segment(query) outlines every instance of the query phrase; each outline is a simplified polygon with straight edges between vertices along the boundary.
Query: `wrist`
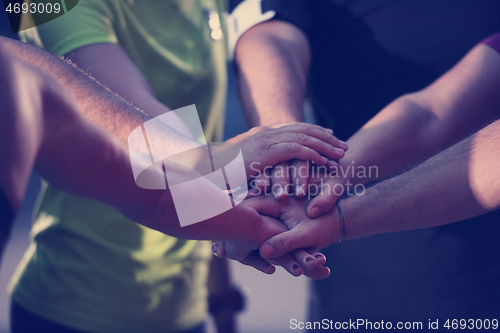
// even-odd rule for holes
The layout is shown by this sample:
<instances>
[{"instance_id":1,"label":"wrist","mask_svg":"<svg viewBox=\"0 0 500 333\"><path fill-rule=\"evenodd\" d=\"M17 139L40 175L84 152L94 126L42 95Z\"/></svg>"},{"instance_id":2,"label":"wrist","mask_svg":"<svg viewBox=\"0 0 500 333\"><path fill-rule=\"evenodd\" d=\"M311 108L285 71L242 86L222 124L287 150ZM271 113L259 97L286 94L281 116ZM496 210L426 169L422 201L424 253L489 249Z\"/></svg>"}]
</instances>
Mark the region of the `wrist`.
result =
<instances>
[{"instance_id":1,"label":"wrist","mask_svg":"<svg viewBox=\"0 0 500 333\"><path fill-rule=\"evenodd\" d=\"M346 226L344 217L342 209L338 200L335 205L337 209L338 215L339 226L338 231L339 235L338 240L339 238L339 243L341 243L345 240L346 236Z\"/></svg>"},{"instance_id":2,"label":"wrist","mask_svg":"<svg viewBox=\"0 0 500 333\"><path fill-rule=\"evenodd\" d=\"M144 199L145 204L140 206L139 210L132 213L126 214L122 209L122 213L129 218L143 225L153 229L158 230L164 233L169 233L179 225L179 221L177 215L172 196L168 188L165 190L149 190L139 189L141 199Z\"/></svg>"},{"instance_id":3,"label":"wrist","mask_svg":"<svg viewBox=\"0 0 500 333\"><path fill-rule=\"evenodd\" d=\"M297 105L291 105L284 107L268 107L266 111L259 113L265 115L260 117L258 126L264 126L273 127L279 125L286 124L299 123L304 122L304 118L302 114L303 113L302 108ZM266 115L270 115L270 118L266 118L265 114Z\"/></svg>"},{"instance_id":4,"label":"wrist","mask_svg":"<svg viewBox=\"0 0 500 333\"><path fill-rule=\"evenodd\" d=\"M354 239L359 238L358 234L355 229L353 225L355 217L355 212L352 208L354 202L359 195L355 195L338 201L338 206L342 212L343 217L344 233L344 240L350 240Z\"/></svg>"}]
</instances>

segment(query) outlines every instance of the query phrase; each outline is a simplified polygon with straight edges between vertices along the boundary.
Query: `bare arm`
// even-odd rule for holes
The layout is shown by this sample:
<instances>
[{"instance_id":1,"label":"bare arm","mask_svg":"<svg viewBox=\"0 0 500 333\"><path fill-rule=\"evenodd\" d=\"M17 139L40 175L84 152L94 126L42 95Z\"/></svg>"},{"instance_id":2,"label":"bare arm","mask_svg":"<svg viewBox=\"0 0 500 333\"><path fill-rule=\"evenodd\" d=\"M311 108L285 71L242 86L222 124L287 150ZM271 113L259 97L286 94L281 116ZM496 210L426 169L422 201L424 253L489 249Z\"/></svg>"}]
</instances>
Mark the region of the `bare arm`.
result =
<instances>
[{"instance_id":1,"label":"bare arm","mask_svg":"<svg viewBox=\"0 0 500 333\"><path fill-rule=\"evenodd\" d=\"M373 234L431 227L458 221L485 213L500 208L500 171L497 166L500 156L498 149L500 142L500 121L496 121L479 132L431 158L412 170L378 184L366 191L366 195L353 197L345 200L341 206L345 212L348 237L357 238Z\"/></svg>"},{"instance_id":2,"label":"bare arm","mask_svg":"<svg viewBox=\"0 0 500 333\"><path fill-rule=\"evenodd\" d=\"M248 126L272 126L280 123L295 122L304 122L303 108L307 85L307 78L310 62L310 54L309 43L304 33L296 27L283 21L273 20L256 25L243 34L237 44L235 58L238 70L238 83L240 99ZM272 173L272 180L274 185L279 185L285 189L290 189L289 182L294 186L296 196L303 196L306 192L298 190L306 188L307 184L307 177L295 176L299 173L280 173L279 170L288 170L288 165L293 170L301 170L306 168L306 163L302 161L281 162ZM283 191L281 196L276 196L283 198L287 194ZM342 150L348 147L342 144ZM339 157L344 156L339 150Z\"/></svg>"},{"instance_id":3,"label":"bare arm","mask_svg":"<svg viewBox=\"0 0 500 333\"><path fill-rule=\"evenodd\" d=\"M361 128L348 142L350 148L340 163L341 169L347 178L339 180L359 183L367 183L395 174L415 165L478 130L483 126L498 118L498 105L500 101L498 90L500 83L500 55L486 45L477 45L459 63L428 87L420 91L400 97L390 104ZM336 198L330 194L318 197L310 204L308 216L314 217L328 210L334 205ZM362 177L356 178L360 165L372 170L371 175L361 173ZM322 209L316 214L310 214L312 204ZM356 170L354 180L352 176L352 167Z\"/></svg>"},{"instance_id":4,"label":"bare arm","mask_svg":"<svg viewBox=\"0 0 500 333\"><path fill-rule=\"evenodd\" d=\"M101 43L85 46L77 49L65 55L66 58L91 75L98 81L140 109L146 110L148 114L155 117L171 110L169 108L157 100L151 87L143 75L124 51L119 45L108 43Z\"/></svg>"},{"instance_id":5,"label":"bare arm","mask_svg":"<svg viewBox=\"0 0 500 333\"><path fill-rule=\"evenodd\" d=\"M145 190L135 184L127 149L108 132L89 122L78 109L77 104L56 81L44 73L22 62L13 59L6 54L1 53L0 80L5 88L1 93L5 109L0 115L2 119L0 126L7 139L0 146L0 151L4 158L0 164L0 184L13 208L16 209L20 204L29 175L33 167L53 185L76 194L86 196L114 206L133 220L171 235L191 239L231 239L247 241L252 247L256 247L270 235L285 230L281 223L270 218L263 218L258 212L272 216L276 209L271 205L261 205L258 200L251 200L209 220L182 228L177 217L170 190ZM204 186L213 187L212 183L207 181ZM194 187L193 191L203 190Z\"/></svg>"},{"instance_id":6,"label":"bare arm","mask_svg":"<svg viewBox=\"0 0 500 333\"><path fill-rule=\"evenodd\" d=\"M237 45L235 58L238 68L238 82L242 106L249 126L265 126L294 121L303 121L303 106L306 89L306 81L310 60L309 43L302 31L292 25L282 21L269 21L257 25L243 34Z\"/></svg>"},{"instance_id":7,"label":"bare arm","mask_svg":"<svg viewBox=\"0 0 500 333\"><path fill-rule=\"evenodd\" d=\"M95 80L75 66L37 47L8 38L0 37L0 44L18 59L22 60L50 74L55 80L69 91L73 98L77 101L85 115L91 122L104 128L115 135L122 143L126 143L130 133L135 128L151 118L112 93L109 89L101 85Z\"/></svg>"},{"instance_id":8,"label":"bare arm","mask_svg":"<svg viewBox=\"0 0 500 333\"><path fill-rule=\"evenodd\" d=\"M500 101L500 95L497 88L500 84L500 55L486 45L478 45L472 50L453 68L424 90L401 97L385 108L358 131L349 141L351 147L342 163L346 165L354 161L356 165L374 165L379 167L379 177L384 178L411 166L471 134L498 117L498 105Z\"/></svg>"},{"instance_id":9,"label":"bare arm","mask_svg":"<svg viewBox=\"0 0 500 333\"><path fill-rule=\"evenodd\" d=\"M346 239L355 239L377 234L425 228L451 223L486 213L500 208L500 171L497 166L500 159L498 147L500 143L500 121L496 121L478 132L436 155L414 168L404 173L368 188L364 195L357 195L338 201L345 220ZM315 219L300 218L304 206L296 203L289 204L293 208L280 217L291 230L273 237L261 246L261 253L264 258L273 258L296 248L311 246L323 247L340 240L341 234L341 224L338 210L334 209Z\"/></svg>"}]
</instances>

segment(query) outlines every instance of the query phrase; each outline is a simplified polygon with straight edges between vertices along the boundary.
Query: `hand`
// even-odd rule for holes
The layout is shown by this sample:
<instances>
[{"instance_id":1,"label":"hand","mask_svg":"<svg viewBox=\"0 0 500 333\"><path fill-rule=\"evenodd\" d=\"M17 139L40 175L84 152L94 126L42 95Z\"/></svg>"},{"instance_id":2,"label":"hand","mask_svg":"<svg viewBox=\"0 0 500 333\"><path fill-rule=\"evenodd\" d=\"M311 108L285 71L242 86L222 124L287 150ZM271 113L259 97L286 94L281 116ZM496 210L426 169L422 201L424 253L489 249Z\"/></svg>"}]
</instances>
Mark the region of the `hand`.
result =
<instances>
[{"instance_id":1,"label":"hand","mask_svg":"<svg viewBox=\"0 0 500 333\"><path fill-rule=\"evenodd\" d=\"M308 277L320 279L325 278L329 275L329 269L321 266L327 261L325 257L315 249L310 248L300 249L295 249L289 253L285 253L269 262L265 260L259 255L258 251L254 251L254 246L239 242L227 242L215 242L212 249L215 254L220 257L228 257L232 259L237 260L246 265L251 266L265 273L270 274L274 273L275 269L271 264L280 265L291 274L295 276L299 276L303 273ZM275 206L279 202L268 196L261 196L252 199L248 199L243 202L252 206L262 213L269 202L273 202ZM286 208L274 216L289 212L287 204ZM279 220L268 217L263 217L263 219L271 219L275 222ZM283 233L289 230L283 225ZM306 215L303 213L304 207L302 207L302 215Z\"/></svg>"},{"instance_id":2,"label":"hand","mask_svg":"<svg viewBox=\"0 0 500 333\"><path fill-rule=\"evenodd\" d=\"M329 160L326 165L322 166L311 165L308 161L295 159L290 161L280 163L273 168L271 178L267 187L271 186L272 193L277 200L283 200L290 195L294 195L299 198L303 197L307 195L309 199L313 196L317 196L319 191L321 196L327 196L326 189L318 185L323 185L322 180L329 180L332 169L336 177L339 166L338 161ZM321 208L329 202L320 202ZM336 203L337 198L332 203Z\"/></svg>"},{"instance_id":3,"label":"hand","mask_svg":"<svg viewBox=\"0 0 500 333\"><path fill-rule=\"evenodd\" d=\"M271 177L269 185L273 194L277 200L284 200L287 196L294 195L298 197L302 197L306 195L308 190L308 183L311 167L311 162L298 159L293 159L293 160L282 162L274 166L271 173ZM330 164L330 161L326 164Z\"/></svg>"},{"instance_id":4,"label":"hand","mask_svg":"<svg viewBox=\"0 0 500 333\"><path fill-rule=\"evenodd\" d=\"M283 195L277 195L276 187L283 186L282 184L276 185L276 181L286 177L284 183L290 179L292 180L295 196L299 198L306 196L310 201L306 208L307 217L314 218L323 214L331 210L339 198L345 193L352 194L355 190L353 184L344 178L339 170L339 164L331 160L326 166L309 166L309 162L297 160L292 160L289 166L287 162L282 162L275 167L272 172L273 176L263 173L257 178L250 183L250 187L249 196L259 195L263 193L267 195L274 195L277 200L282 200L291 194L287 193ZM284 175L283 170L290 169L290 176ZM283 188L290 188L289 183ZM271 185L271 178L273 184Z\"/></svg>"},{"instance_id":5,"label":"hand","mask_svg":"<svg viewBox=\"0 0 500 333\"><path fill-rule=\"evenodd\" d=\"M299 276L303 274L309 277L317 279L322 279L329 276L330 270L326 267L322 267L326 262L326 257L321 253L315 249L297 249L271 260L264 260L260 255L258 251L250 248L241 247L241 243L226 241L218 241L213 243L212 250L217 257L224 258L228 258L236 260L245 265L251 266L264 273L272 275L275 271L274 265L281 266L293 276Z\"/></svg>"},{"instance_id":6,"label":"hand","mask_svg":"<svg viewBox=\"0 0 500 333\"><path fill-rule=\"evenodd\" d=\"M312 176L309 180L308 195L308 199L311 199L307 206L306 211L308 217L313 218L317 217L331 210L335 204L346 191L351 191L347 184L350 185L349 181L342 177L338 164L332 167L325 171L325 170L320 171L318 170L310 172Z\"/></svg>"},{"instance_id":7,"label":"hand","mask_svg":"<svg viewBox=\"0 0 500 333\"><path fill-rule=\"evenodd\" d=\"M250 130L227 141L229 143L238 144L242 152L248 177L257 176L267 168L271 168L280 162L296 159L307 161L311 161L315 164L320 165L327 165L328 159L335 160L342 158L347 145L333 136L332 131L319 126L303 123L296 123L298 124L287 125L279 127L257 127Z\"/></svg>"},{"instance_id":8,"label":"hand","mask_svg":"<svg viewBox=\"0 0 500 333\"><path fill-rule=\"evenodd\" d=\"M296 198L290 197L287 201L282 203L280 210L280 218L289 230L272 237L264 242L260 247L260 254L262 258L267 259L275 258L299 248L314 248L321 249L340 239L342 225L341 224L339 214L337 209L333 209L326 213L312 220L306 215L305 208L309 202L304 198Z\"/></svg>"}]
</instances>

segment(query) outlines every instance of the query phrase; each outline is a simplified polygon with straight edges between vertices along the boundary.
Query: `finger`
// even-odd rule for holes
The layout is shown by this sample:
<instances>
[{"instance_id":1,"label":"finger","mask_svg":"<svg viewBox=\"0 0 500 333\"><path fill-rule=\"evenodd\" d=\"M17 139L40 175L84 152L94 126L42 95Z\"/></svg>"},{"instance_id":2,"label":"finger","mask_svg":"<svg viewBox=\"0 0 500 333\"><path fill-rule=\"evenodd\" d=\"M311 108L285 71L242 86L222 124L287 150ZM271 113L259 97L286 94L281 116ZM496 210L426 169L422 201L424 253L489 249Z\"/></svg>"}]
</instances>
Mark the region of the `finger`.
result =
<instances>
[{"instance_id":1,"label":"finger","mask_svg":"<svg viewBox=\"0 0 500 333\"><path fill-rule=\"evenodd\" d=\"M317 279L323 279L327 278L330 274L330 269L327 267L321 266L314 269L315 270L304 271L304 275L310 278Z\"/></svg>"},{"instance_id":2,"label":"finger","mask_svg":"<svg viewBox=\"0 0 500 333\"><path fill-rule=\"evenodd\" d=\"M308 161L294 159L294 160L290 161L290 178L293 185L294 193L295 196L300 198L306 195L309 175L310 165Z\"/></svg>"},{"instance_id":3,"label":"finger","mask_svg":"<svg viewBox=\"0 0 500 333\"><path fill-rule=\"evenodd\" d=\"M314 256L304 249L298 249L291 251L290 254L293 259L298 264L304 269L304 271L308 270L312 270L317 267L323 265L318 262L318 261Z\"/></svg>"},{"instance_id":4,"label":"finger","mask_svg":"<svg viewBox=\"0 0 500 333\"><path fill-rule=\"evenodd\" d=\"M327 172L333 176L334 175L338 175L339 169L340 168L339 164L339 160L329 160L327 166Z\"/></svg>"},{"instance_id":5,"label":"finger","mask_svg":"<svg viewBox=\"0 0 500 333\"><path fill-rule=\"evenodd\" d=\"M319 125L306 123L300 122L286 122L288 123L284 123L276 124L269 127L272 128L279 128L287 126L296 125L303 125L303 124L324 132L328 134L329 135L333 135L333 130L328 128L325 128Z\"/></svg>"},{"instance_id":6,"label":"finger","mask_svg":"<svg viewBox=\"0 0 500 333\"><path fill-rule=\"evenodd\" d=\"M273 169L271 175L271 183L272 181L271 191L274 196L277 200L281 200L286 199L290 191L289 163L288 161L284 161L286 162L281 162L276 165Z\"/></svg>"},{"instance_id":7,"label":"finger","mask_svg":"<svg viewBox=\"0 0 500 333\"><path fill-rule=\"evenodd\" d=\"M271 178L267 169L254 177L253 175L249 183L249 189L248 193L244 199L236 195L236 200L241 201L246 198L249 198L257 196L269 194L269 189L271 182Z\"/></svg>"},{"instance_id":8,"label":"finger","mask_svg":"<svg viewBox=\"0 0 500 333\"><path fill-rule=\"evenodd\" d=\"M214 255L220 258L224 258L227 257L227 254L225 250L225 245L223 241L216 241L212 243L212 247L211 248Z\"/></svg>"},{"instance_id":9,"label":"finger","mask_svg":"<svg viewBox=\"0 0 500 333\"><path fill-rule=\"evenodd\" d=\"M262 217L267 220L271 220L266 216L270 216L278 218L280 214L280 204L273 197L269 196L262 195L257 197L247 199L242 202L243 205L255 209L260 215L266 215Z\"/></svg>"},{"instance_id":10,"label":"finger","mask_svg":"<svg viewBox=\"0 0 500 333\"><path fill-rule=\"evenodd\" d=\"M261 256L265 259L270 259L279 257L296 249L301 248L308 248L314 245L315 240L310 238L315 236L313 235L303 231L302 228L298 227L287 231L283 232L271 237L262 244L259 249Z\"/></svg>"},{"instance_id":11,"label":"finger","mask_svg":"<svg viewBox=\"0 0 500 333\"><path fill-rule=\"evenodd\" d=\"M260 257L258 251L253 251L249 256L244 259L239 261L241 263L245 265L253 267L258 270L266 274L273 274L276 270L274 266L267 261Z\"/></svg>"},{"instance_id":12,"label":"finger","mask_svg":"<svg viewBox=\"0 0 500 333\"><path fill-rule=\"evenodd\" d=\"M319 266L323 266L326 262L326 256L322 253L317 250L318 249L309 248L305 248L307 249L303 249L306 251L318 261Z\"/></svg>"},{"instance_id":13,"label":"finger","mask_svg":"<svg viewBox=\"0 0 500 333\"><path fill-rule=\"evenodd\" d=\"M287 272L294 276L301 276L304 271L304 270L293 258L290 254L284 254L284 255L274 258L273 261L274 262L278 265L282 266Z\"/></svg>"},{"instance_id":14,"label":"finger","mask_svg":"<svg viewBox=\"0 0 500 333\"><path fill-rule=\"evenodd\" d=\"M291 132L281 133L280 134L274 133L272 141L276 143L296 143L312 149L325 157L335 160L343 157L345 153L343 149L338 147L333 143L331 141L337 142L338 144L339 140L335 138L332 140L323 140L307 134L302 133Z\"/></svg>"},{"instance_id":15,"label":"finger","mask_svg":"<svg viewBox=\"0 0 500 333\"><path fill-rule=\"evenodd\" d=\"M322 266L326 263L326 257L320 252L316 249L312 248L306 248L302 249L298 249L294 250L290 253L294 260L305 270L311 270L317 267Z\"/></svg>"},{"instance_id":16,"label":"finger","mask_svg":"<svg viewBox=\"0 0 500 333\"><path fill-rule=\"evenodd\" d=\"M271 161L270 161L273 165L277 163L294 159L298 159L306 161L311 161L315 164L322 166L324 166L328 163L328 159L324 157L319 153L315 150L295 142L283 142L279 143L275 143L269 147L269 152L271 156Z\"/></svg>"},{"instance_id":17,"label":"finger","mask_svg":"<svg viewBox=\"0 0 500 333\"><path fill-rule=\"evenodd\" d=\"M337 179L328 179L327 181L321 183L321 190L319 194L311 200L306 210L306 214L311 218L317 217L331 210L334 206L338 199L342 196L344 189L343 183Z\"/></svg>"},{"instance_id":18,"label":"finger","mask_svg":"<svg viewBox=\"0 0 500 333\"><path fill-rule=\"evenodd\" d=\"M333 131L329 129L326 129L320 126L311 124L303 123L298 123L291 125L283 126L276 128L275 133L278 134L289 133L296 134L300 133L308 136L313 137L340 149L344 150L344 151L348 149L348 146L346 142L340 140L333 135Z\"/></svg>"},{"instance_id":19,"label":"finger","mask_svg":"<svg viewBox=\"0 0 500 333\"><path fill-rule=\"evenodd\" d=\"M330 276L330 269L327 267L322 267L326 262L326 257L322 253L315 249L310 248L306 249L301 249L295 250L290 253L297 263L301 264L301 259L296 255L301 255L307 257L307 255L314 257L316 261L316 267L310 259L307 266L302 265L302 268L304 268L304 275L310 278L315 279L324 279Z\"/></svg>"}]
</instances>

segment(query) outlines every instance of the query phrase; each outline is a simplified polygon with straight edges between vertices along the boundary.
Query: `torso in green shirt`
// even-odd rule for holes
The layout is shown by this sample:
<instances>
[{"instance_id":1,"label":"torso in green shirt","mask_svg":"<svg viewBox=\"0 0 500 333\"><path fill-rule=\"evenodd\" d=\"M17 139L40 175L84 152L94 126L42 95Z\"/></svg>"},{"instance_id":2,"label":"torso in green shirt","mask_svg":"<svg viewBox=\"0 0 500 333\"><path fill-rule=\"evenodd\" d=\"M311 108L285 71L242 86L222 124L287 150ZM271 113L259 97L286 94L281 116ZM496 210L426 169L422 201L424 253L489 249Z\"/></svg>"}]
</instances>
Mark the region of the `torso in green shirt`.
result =
<instances>
[{"instance_id":1,"label":"torso in green shirt","mask_svg":"<svg viewBox=\"0 0 500 333\"><path fill-rule=\"evenodd\" d=\"M206 277L211 254L207 243L173 238L129 221L110 207L62 192L49 186L45 191L33 230L34 240L14 278L13 300L32 312L60 324L82 330L125 332L171 332L190 328L200 323L206 315ZM222 8L216 0L122 0L81 0L75 8L61 17L38 27L41 42L46 49L58 55L62 55L82 46L98 43L119 43L142 72L152 87L158 99L172 109L196 104L208 140L221 140L226 87L225 46L222 40L211 39L208 18L210 11Z\"/></svg>"}]
</instances>

